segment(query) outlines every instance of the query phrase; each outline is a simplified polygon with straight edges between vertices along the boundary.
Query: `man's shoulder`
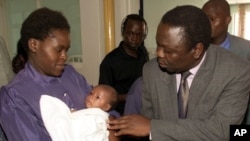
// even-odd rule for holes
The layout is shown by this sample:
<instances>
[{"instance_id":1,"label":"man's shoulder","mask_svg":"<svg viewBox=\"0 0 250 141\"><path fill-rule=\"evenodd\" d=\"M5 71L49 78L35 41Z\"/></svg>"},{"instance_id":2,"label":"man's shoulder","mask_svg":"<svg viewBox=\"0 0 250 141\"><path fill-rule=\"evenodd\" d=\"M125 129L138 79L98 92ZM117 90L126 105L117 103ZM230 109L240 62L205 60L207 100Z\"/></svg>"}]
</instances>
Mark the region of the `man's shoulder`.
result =
<instances>
[{"instance_id":1,"label":"man's shoulder","mask_svg":"<svg viewBox=\"0 0 250 141\"><path fill-rule=\"evenodd\" d=\"M145 63L144 67L144 71L149 72L155 72L160 71L160 68L157 61L157 58L154 58L149 61Z\"/></svg>"},{"instance_id":2,"label":"man's shoulder","mask_svg":"<svg viewBox=\"0 0 250 141\"><path fill-rule=\"evenodd\" d=\"M250 41L240 37L233 35L229 35L230 40L231 44L238 46L241 46L242 45L250 47Z\"/></svg>"},{"instance_id":3,"label":"man's shoulder","mask_svg":"<svg viewBox=\"0 0 250 141\"><path fill-rule=\"evenodd\" d=\"M157 58L153 58L144 64L146 65L144 66L147 66L158 65L157 60Z\"/></svg>"},{"instance_id":4,"label":"man's shoulder","mask_svg":"<svg viewBox=\"0 0 250 141\"><path fill-rule=\"evenodd\" d=\"M127 56L123 53L122 48L118 47L114 49L106 55L102 61L102 64L107 64L105 63L111 64L109 63L120 62L117 60L123 60L124 56L125 57Z\"/></svg>"},{"instance_id":5,"label":"man's shoulder","mask_svg":"<svg viewBox=\"0 0 250 141\"><path fill-rule=\"evenodd\" d=\"M248 63L246 60L241 57L230 51L215 45L213 45L211 44L207 52L207 57L209 61L217 64L220 66L225 66L230 67L228 66L235 67L237 67L235 66L242 68L240 67L244 68Z\"/></svg>"},{"instance_id":6,"label":"man's shoulder","mask_svg":"<svg viewBox=\"0 0 250 141\"><path fill-rule=\"evenodd\" d=\"M106 55L105 58L109 58L118 57L122 54L122 48L120 47L116 47L118 48L115 48Z\"/></svg>"},{"instance_id":7,"label":"man's shoulder","mask_svg":"<svg viewBox=\"0 0 250 141\"><path fill-rule=\"evenodd\" d=\"M248 61L250 61L250 41L236 36L232 35L229 36L230 44L230 51L242 58Z\"/></svg>"}]
</instances>

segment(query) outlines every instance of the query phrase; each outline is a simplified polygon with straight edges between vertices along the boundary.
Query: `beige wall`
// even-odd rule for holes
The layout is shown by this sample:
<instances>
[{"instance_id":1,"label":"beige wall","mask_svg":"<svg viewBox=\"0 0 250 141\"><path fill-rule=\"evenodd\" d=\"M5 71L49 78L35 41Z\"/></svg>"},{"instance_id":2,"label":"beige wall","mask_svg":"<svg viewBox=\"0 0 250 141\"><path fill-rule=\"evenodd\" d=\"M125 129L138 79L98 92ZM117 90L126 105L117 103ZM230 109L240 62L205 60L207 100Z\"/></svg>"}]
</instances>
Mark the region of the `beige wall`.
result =
<instances>
[{"instance_id":1,"label":"beige wall","mask_svg":"<svg viewBox=\"0 0 250 141\"><path fill-rule=\"evenodd\" d=\"M5 10L6 12L4 5L5 5L5 1L0 0L0 20L1 18L0 23L0 34L5 41L7 47L8 45L9 47L8 42L6 42L8 36L8 32L6 26L7 28L7 21L5 17L5 13L6 15ZM10 56L10 52L12 52L11 48L7 48L9 53Z\"/></svg>"},{"instance_id":2,"label":"beige wall","mask_svg":"<svg viewBox=\"0 0 250 141\"><path fill-rule=\"evenodd\" d=\"M178 5L183 5L187 4L192 5L190 4L195 5L199 7L201 7L204 2L208 0L172 0L171 2L168 0L144 0L144 16L147 21L149 29L148 35L145 41L145 44L149 52L150 56L150 58L153 58L155 54L155 50L156 46L155 39L156 30L162 16L169 10L177 6Z\"/></svg>"}]
</instances>

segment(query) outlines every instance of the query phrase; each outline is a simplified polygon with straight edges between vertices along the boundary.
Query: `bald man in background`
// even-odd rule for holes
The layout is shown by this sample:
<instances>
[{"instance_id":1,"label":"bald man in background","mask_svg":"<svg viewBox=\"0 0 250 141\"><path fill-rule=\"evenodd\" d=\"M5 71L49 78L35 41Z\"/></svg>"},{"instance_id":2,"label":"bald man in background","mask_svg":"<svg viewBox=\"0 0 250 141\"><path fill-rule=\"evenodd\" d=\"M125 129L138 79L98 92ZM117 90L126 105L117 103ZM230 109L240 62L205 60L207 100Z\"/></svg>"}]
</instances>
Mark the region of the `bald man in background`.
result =
<instances>
[{"instance_id":1,"label":"bald man in background","mask_svg":"<svg viewBox=\"0 0 250 141\"><path fill-rule=\"evenodd\" d=\"M209 0L203 5L202 10L206 13L209 18L211 24L212 32L212 38L211 42L214 44L218 45L228 50L234 54L248 61L250 61L250 41L244 39L230 34L229 32L228 34L228 27L231 21L230 8L229 3L225 0ZM248 111L246 114L245 121L244 119L243 124L250 124L250 106L248 106Z\"/></svg>"}]
</instances>

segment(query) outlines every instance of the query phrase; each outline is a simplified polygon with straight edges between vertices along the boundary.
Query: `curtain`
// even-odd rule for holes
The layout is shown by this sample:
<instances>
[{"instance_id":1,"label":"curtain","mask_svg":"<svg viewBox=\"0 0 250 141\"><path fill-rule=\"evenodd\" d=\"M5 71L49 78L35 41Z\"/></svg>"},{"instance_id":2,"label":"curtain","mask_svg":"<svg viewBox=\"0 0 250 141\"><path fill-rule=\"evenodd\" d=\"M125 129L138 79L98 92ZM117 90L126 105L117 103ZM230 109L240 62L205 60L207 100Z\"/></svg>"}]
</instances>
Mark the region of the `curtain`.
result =
<instances>
[{"instance_id":1,"label":"curtain","mask_svg":"<svg viewBox=\"0 0 250 141\"><path fill-rule=\"evenodd\" d=\"M238 4L232 5L230 6L231 10L231 14L232 18L231 24L229 26L229 33L230 33L237 36L250 40L250 8L250 4L248 3L246 4Z\"/></svg>"}]
</instances>

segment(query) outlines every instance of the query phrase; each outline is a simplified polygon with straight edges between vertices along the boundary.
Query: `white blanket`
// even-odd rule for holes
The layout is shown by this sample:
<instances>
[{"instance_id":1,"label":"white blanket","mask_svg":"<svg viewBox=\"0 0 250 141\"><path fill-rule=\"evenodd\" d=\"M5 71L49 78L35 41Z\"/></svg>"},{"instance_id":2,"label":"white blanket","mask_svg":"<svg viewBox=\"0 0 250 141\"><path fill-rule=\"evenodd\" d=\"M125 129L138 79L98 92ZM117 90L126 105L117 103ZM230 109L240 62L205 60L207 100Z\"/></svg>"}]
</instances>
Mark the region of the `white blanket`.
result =
<instances>
[{"instance_id":1,"label":"white blanket","mask_svg":"<svg viewBox=\"0 0 250 141\"><path fill-rule=\"evenodd\" d=\"M108 118L108 113L100 109L96 108L92 108L80 110L71 113L71 112L67 105L61 100L51 96L46 95L42 95L40 101L41 114L43 119L44 124L51 137L53 141L108 141L108 137L109 133L107 129L107 125L106 122Z\"/></svg>"}]
</instances>

